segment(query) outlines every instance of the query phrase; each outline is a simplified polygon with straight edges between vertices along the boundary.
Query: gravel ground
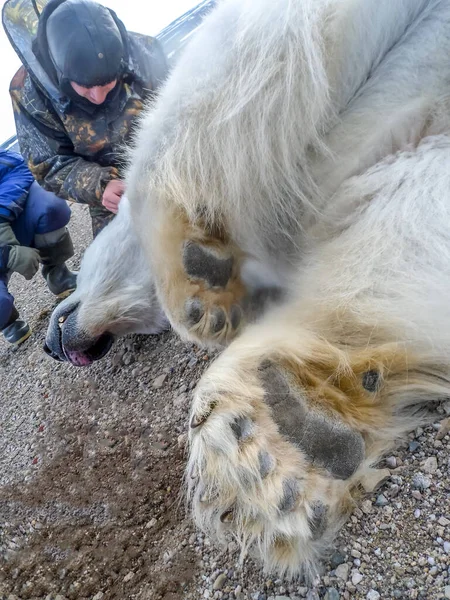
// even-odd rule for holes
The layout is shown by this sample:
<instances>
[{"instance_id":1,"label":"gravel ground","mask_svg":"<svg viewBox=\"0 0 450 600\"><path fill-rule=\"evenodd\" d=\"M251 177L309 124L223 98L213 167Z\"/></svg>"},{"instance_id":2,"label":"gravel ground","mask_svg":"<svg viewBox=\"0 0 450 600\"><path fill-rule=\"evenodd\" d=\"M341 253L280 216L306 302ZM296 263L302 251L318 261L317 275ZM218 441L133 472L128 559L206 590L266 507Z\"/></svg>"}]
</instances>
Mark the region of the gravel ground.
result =
<instances>
[{"instance_id":1,"label":"gravel ground","mask_svg":"<svg viewBox=\"0 0 450 600\"><path fill-rule=\"evenodd\" d=\"M191 391L212 358L202 349L180 342L171 332L155 337L133 336L119 342L107 358L86 370L54 362L41 351L49 314L55 303L39 276L29 283L15 276L11 285L20 310L34 328L34 336L19 349L11 349L0 339L0 599L93 600L163 600L215 598L225 600L278 600L306 598L310 600L417 598L432 600L450 597L450 401L439 406L434 426L419 430L382 466L391 470L390 480L356 509L336 542L336 548L319 579L310 588L300 581L285 581L264 574L249 557L240 565L235 542L221 549L193 529L180 500L180 486L185 458L185 435ZM77 266L80 255L90 240L88 216L81 207L75 207L71 228L78 252L72 264Z\"/></svg>"}]
</instances>

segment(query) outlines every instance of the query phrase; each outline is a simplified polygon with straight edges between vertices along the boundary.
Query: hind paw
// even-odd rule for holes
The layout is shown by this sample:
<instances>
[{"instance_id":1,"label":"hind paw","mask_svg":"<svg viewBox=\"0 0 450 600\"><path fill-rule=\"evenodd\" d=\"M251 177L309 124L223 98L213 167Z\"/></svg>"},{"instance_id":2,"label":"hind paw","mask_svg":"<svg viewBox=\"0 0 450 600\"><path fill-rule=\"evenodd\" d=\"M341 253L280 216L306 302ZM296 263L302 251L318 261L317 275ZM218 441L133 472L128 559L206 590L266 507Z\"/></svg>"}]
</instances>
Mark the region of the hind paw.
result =
<instances>
[{"instance_id":1,"label":"hind paw","mask_svg":"<svg viewBox=\"0 0 450 600\"><path fill-rule=\"evenodd\" d=\"M313 572L316 559L329 544L344 520L352 503L350 492L355 475L365 460L365 443L362 434L347 423L341 414L308 398L294 369L279 363L248 358L244 361L230 355L231 347L210 369L199 385L193 405L190 426L191 451L187 477L194 517L200 527L219 537L229 528L236 534L245 548L252 545L259 550L268 568L295 574L300 570Z\"/></svg>"}]
</instances>

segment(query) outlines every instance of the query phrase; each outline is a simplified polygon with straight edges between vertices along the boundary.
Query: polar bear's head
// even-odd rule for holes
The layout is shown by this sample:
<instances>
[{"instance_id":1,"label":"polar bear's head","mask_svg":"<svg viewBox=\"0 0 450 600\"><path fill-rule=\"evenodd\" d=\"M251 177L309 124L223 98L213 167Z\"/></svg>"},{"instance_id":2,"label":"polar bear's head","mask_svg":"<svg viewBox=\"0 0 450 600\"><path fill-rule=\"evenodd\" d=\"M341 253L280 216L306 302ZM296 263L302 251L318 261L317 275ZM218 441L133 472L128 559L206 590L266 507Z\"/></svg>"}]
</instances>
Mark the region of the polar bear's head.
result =
<instances>
[{"instance_id":1,"label":"polar bear's head","mask_svg":"<svg viewBox=\"0 0 450 600\"><path fill-rule=\"evenodd\" d=\"M115 337L133 333L151 334L160 332L169 326L158 301L150 269L132 226L128 201L125 196L121 201L118 215L98 236L85 252L79 272L76 291L56 308L52 315L46 336L45 351L56 360L67 361L77 366L85 366L103 357L109 351Z\"/></svg>"}]
</instances>

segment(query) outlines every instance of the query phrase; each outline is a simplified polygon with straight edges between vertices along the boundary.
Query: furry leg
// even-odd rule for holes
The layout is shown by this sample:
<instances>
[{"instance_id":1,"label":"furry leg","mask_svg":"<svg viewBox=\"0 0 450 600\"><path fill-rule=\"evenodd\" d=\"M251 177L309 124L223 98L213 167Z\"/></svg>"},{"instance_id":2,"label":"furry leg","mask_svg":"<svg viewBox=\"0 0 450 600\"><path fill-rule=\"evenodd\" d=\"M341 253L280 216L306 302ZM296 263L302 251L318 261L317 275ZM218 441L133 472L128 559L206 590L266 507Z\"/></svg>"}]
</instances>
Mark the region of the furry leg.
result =
<instances>
[{"instance_id":1,"label":"furry leg","mask_svg":"<svg viewBox=\"0 0 450 600\"><path fill-rule=\"evenodd\" d=\"M400 436L416 426L421 419L413 405L420 387L430 387L413 356L402 343L385 343L357 348L341 347L323 339L299 323L297 306L280 309L258 326L249 327L222 355L203 377L195 394L190 425L190 456L187 474L187 483L195 521L203 529L219 539L226 529L233 531L245 551L249 546L256 548L267 568L294 575L301 573L314 575L318 560L331 548L333 539L356 499L375 482L386 479L386 471L376 478L372 468ZM446 381L435 394L441 393L450 386Z\"/></svg>"}]
</instances>

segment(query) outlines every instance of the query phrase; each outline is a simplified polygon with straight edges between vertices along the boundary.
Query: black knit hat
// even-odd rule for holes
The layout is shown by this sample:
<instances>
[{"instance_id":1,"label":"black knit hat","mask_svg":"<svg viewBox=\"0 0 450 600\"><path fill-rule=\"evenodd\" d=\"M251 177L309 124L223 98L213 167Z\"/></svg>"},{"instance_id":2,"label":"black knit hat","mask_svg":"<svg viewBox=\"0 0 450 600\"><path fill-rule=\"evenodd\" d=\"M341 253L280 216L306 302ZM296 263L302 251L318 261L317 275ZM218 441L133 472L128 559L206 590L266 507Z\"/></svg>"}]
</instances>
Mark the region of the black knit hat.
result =
<instances>
[{"instance_id":1,"label":"black knit hat","mask_svg":"<svg viewBox=\"0 0 450 600\"><path fill-rule=\"evenodd\" d=\"M85 87L101 86L119 78L122 71L126 53L121 32L116 21L113 17L113 12L91 0L65 0L50 15L46 24L46 34L49 53L57 74L59 82L72 81Z\"/></svg>"}]
</instances>

